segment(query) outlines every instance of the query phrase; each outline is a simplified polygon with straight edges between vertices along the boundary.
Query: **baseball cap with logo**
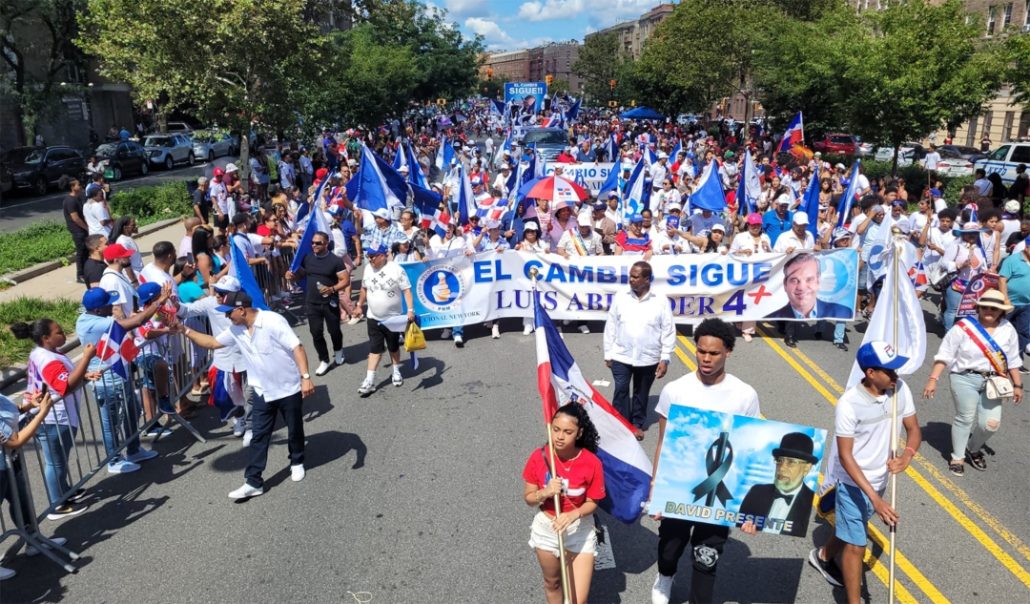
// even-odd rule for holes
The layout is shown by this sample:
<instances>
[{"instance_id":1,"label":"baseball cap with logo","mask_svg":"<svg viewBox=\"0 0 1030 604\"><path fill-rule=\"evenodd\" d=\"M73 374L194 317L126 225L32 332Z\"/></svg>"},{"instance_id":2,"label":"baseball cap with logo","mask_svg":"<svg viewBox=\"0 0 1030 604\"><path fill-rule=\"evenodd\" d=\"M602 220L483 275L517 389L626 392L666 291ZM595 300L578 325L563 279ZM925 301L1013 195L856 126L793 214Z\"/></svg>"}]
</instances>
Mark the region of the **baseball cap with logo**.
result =
<instances>
[{"instance_id":1,"label":"baseball cap with logo","mask_svg":"<svg viewBox=\"0 0 1030 604\"><path fill-rule=\"evenodd\" d=\"M103 257L106 262L110 262L116 259L132 257L133 253L132 250L126 249L123 245L116 243L106 246L103 252Z\"/></svg>"},{"instance_id":2,"label":"baseball cap with logo","mask_svg":"<svg viewBox=\"0 0 1030 604\"><path fill-rule=\"evenodd\" d=\"M218 280L213 286L216 291L223 294L237 292L241 290L241 284L237 277L230 275L225 275Z\"/></svg>"},{"instance_id":3,"label":"baseball cap with logo","mask_svg":"<svg viewBox=\"0 0 1030 604\"><path fill-rule=\"evenodd\" d=\"M149 282L141 284L137 291L137 297L138 295L140 305L147 305L156 297L161 293L161 285L155 282Z\"/></svg>"},{"instance_id":4,"label":"baseball cap with logo","mask_svg":"<svg viewBox=\"0 0 1030 604\"><path fill-rule=\"evenodd\" d=\"M637 224L643 222L643 216L639 213L635 213L630 216L629 221L632 224Z\"/></svg>"},{"instance_id":5,"label":"baseball cap with logo","mask_svg":"<svg viewBox=\"0 0 1030 604\"><path fill-rule=\"evenodd\" d=\"M387 248L382 245L378 245L380 246L370 248L364 251L368 257L379 255L385 255L387 252Z\"/></svg>"},{"instance_id":6,"label":"baseball cap with logo","mask_svg":"<svg viewBox=\"0 0 1030 604\"><path fill-rule=\"evenodd\" d=\"M82 300L83 307L87 310L95 310L111 304L117 300L120 294L116 291L107 291L99 287L88 289L84 294Z\"/></svg>"},{"instance_id":7,"label":"baseball cap with logo","mask_svg":"<svg viewBox=\"0 0 1030 604\"><path fill-rule=\"evenodd\" d=\"M896 370L900 368L908 362L908 357L899 355L893 346L883 341L871 341L862 345L859 349L856 356L856 360L862 370L870 368L879 368Z\"/></svg>"},{"instance_id":8,"label":"baseball cap with logo","mask_svg":"<svg viewBox=\"0 0 1030 604\"><path fill-rule=\"evenodd\" d=\"M242 291L238 291L230 293L226 296L225 303L216 307L215 310L221 313L227 313L239 308L250 308L252 304L252 301L249 295Z\"/></svg>"}]
</instances>

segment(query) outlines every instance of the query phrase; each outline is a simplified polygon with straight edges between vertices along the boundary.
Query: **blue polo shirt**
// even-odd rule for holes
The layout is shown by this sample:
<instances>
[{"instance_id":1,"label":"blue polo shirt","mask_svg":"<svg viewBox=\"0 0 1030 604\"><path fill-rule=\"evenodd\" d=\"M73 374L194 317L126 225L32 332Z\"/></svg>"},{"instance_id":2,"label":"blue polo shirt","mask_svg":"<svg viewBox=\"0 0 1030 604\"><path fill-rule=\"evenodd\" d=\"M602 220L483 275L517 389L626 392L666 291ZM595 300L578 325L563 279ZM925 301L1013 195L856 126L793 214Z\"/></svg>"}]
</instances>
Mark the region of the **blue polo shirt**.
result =
<instances>
[{"instance_id":1,"label":"blue polo shirt","mask_svg":"<svg viewBox=\"0 0 1030 604\"><path fill-rule=\"evenodd\" d=\"M782 219L778 216L775 209L769 209L763 216L763 228L765 233L769 237L771 245L775 246L777 239L782 233L791 230L793 216L794 212L788 210L785 217Z\"/></svg>"},{"instance_id":2,"label":"blue polo shirt","mask_svg":"<svg viewBox=\"0 0 1030 604\"><path fill-rule=\"evenodd\" d=\"M1030 304L1030 265L1023 252L1011 255L1003 261L999 273L1001 277L1007 279L1007 289L1010 300L1013 305L1020 306Z\"/></svg>"}]
</instances>

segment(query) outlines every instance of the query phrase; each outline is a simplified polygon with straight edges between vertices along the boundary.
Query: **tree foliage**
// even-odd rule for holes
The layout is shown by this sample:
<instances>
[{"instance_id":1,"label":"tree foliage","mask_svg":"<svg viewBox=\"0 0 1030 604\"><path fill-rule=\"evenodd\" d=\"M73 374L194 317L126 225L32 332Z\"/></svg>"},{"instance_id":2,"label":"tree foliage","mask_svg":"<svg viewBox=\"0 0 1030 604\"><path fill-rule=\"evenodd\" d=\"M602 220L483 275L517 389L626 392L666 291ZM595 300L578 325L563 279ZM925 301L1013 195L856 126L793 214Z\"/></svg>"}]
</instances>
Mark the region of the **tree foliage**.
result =
<instances>
[{"instance_id":1,"label":"tree foliage","mask_svg":"<svg viewBox=\"0 0 1030 604\"><path fill-rule=\"evenodd\" d=\"M1030 104L1030 35L1024 34L1020 35L1013 35L1008 38L1005 46L1006 58L1008 66L1006 70L1006 81L1011 83L1013 94L1017 102L1024 104Z\"/></svg>"},{"instance_id":2,"label":"tree foliage","mask_svg":"<svg viewBox=\"0 0 1030 604\"><path fill-rule=\"evenodd\" d=\"M603 33L587 36L579 50L575 61L571 67L572 71L582 79L584 93L596 103L600 104L613 96L613 92L610 82L614 79L617 85L622 75L623 67L627 60L620 52L617 33Z\"/></svg>"}]
</instances>

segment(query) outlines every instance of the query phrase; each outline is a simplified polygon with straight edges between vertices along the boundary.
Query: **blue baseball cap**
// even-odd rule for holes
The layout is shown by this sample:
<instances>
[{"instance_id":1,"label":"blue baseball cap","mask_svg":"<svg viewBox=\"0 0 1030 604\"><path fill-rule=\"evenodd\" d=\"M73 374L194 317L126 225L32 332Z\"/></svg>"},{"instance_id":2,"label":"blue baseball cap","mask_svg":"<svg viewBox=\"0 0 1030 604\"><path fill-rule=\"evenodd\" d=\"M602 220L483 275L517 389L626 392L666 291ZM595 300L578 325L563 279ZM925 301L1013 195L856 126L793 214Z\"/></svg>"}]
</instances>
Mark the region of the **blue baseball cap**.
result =
<instances>
[{"instance_id":1,"label":"blue baseball cap","mask_svg":"<svg viewBox=\"0 0 1030 604\"><path fill-rule=\"evenodd\" d=\"M641 223L644 221L643 216L639 213L635 213L630 216L629 222L632 224Z\"/></svg>"},{"instance_id":2,"label":"blue baseball cap","mask_svg":"<svg viewBox=\"0 0 1030 604\"><path fill-rule=\"evenodd\" d=\"M386 247L382 245L378 245L380 246L370 248L365 251L366 255L370 257L376 255L385 255L388 251Z\"/></svg>"},{"instance_id":3,"label":"blue baseball cap","mask_svg":"<svg viewBox=\"0 0 1030 604\"><path fill-rule=\"evenodd\" d=\"M863 371L869 368L879 368L895 370L900 368L908 362L908 357L899 355L892 345L882 341L872 341L862 345L857 352L856 360Z\"/></svg>"},{"instance_id":4,"label":"blue baseball cap","mask_svg":"<svg viewBox=\"0 0 1030 604\"><path fill-rule=\"evenodd\" d=\"M154 282L150 282L140 285L137 291L140 305L146 305L154 298L160 294L162 286Z\"/></svg>"},{"instance_id":5,"label":"blue baseball cap","mask_svg":"<svg viewBox=\"0 0 1030 604\"><path fill-rule=\"evenodd\" d=\"M89 289L85 292L82 298L82 305L87 310L95 310L111 304L117 300L120 294L116 291L108 291L99 287Z\"/></svg>"}]
</instances>

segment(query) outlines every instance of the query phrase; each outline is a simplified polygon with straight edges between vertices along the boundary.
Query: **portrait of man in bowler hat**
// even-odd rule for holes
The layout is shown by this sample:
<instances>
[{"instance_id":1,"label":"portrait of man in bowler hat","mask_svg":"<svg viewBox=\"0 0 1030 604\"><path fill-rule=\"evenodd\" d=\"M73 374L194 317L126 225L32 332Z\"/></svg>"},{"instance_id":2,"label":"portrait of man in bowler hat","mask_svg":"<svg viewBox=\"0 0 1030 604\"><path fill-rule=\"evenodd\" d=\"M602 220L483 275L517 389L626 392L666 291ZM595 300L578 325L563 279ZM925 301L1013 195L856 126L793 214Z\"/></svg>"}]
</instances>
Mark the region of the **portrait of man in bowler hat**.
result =
<instances>
[{"instance_id":1,"label":"portrait of man in bowler hat","mask_svg":"<svg viewBox=\"0 0 1030 604\"><path fill-rule=\"evenodd\" d=\"M772 451L775 464L775 476L773 484L756 484L749 489L739 509L740 514L750 514L767 518L761 531L792 536L805 536L815 493L802 482L810 469L819 459L813 455L814 441L806 434L794 432L783 435L780 446Z\"/></svg>"}]
</instances>

